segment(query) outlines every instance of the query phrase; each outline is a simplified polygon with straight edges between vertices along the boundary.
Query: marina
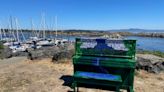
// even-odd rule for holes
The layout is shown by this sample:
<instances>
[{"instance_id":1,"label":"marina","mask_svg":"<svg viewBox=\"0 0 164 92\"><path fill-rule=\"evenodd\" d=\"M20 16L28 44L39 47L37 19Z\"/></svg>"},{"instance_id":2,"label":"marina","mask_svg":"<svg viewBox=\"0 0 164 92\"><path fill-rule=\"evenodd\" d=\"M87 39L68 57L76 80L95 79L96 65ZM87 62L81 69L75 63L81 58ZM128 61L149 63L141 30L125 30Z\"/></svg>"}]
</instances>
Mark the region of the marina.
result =
<instances>
[{"instance_id":1,"label":"marina","mask_svg":"<svg viewBox=\"0 0 164 92\"><path fill-rule=\"evenodd\" d=\"M55 36L52 36L52 34L48 34L48 36L46 31L47 29L45 27L45 19L44 15L42 15L41 20L41 26L42 30L38 30L34 29L34 24L32 20L31 23L31 32L22 32L22 28L20 28L19 23L17 18L10 16L10 22L9 26L10 25L8 29L0 28L0 41L2 41L4 46L5 46L9 47L12 51L13 53L21 51L27 51L27 49L31 48L36 49L46 46L63 45L69 41L67 39L59 38L58 39L57 29L58 31L57 26L57 17L55 17L55 30L54 27L50 30L53 31L55 31ZM51 33L50 31L49 33Z\"/></svg>"}]
</instances>

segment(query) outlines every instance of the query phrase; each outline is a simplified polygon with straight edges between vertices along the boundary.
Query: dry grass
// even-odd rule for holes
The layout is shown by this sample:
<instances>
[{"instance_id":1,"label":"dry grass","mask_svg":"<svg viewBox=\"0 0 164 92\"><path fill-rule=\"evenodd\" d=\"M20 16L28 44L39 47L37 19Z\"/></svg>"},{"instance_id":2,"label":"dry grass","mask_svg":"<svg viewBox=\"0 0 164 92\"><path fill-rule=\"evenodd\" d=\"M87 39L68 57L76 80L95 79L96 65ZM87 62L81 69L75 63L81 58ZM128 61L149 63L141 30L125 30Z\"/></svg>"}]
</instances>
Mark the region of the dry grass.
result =
<instances>
[{"instance_id":1,"label":"dry grass","mask_svg":"<svg viewBox=\"0 0 164 92\"><path fill-rule=\"evenodd\" d=\"M65 92L68 90L70 90L66 87L60 86L63 82L60 78L63 74L67 74L68 72L66 71L72 71L72 66L69 64L52 64L54 63L50 62L50 59L43 59L45 60L35 61L32 62L30 61L21 62L16 65L11 65L7 67L0 70L0 92L56 92L56 90L60 90L61 89ZM66 67L70 67L70 69L66 69Z\"/></svg>"},{"instance_id":2,"label":"dry grass","mask_svg":"<svg viewBox=\"0 0 164 92\"><path fill-rule=\"evenodd\" d=\"M64 81L60 78L64 75L72 75L73 71L73 67L71 63L72 62L62 63L56 64L51 62L51 59L44 59L42 60L33 61L25 60L21 62L16 62L16 64L11 64L7 66L0 69L0 92L66 92L72 90L71 88L67 86L63 86ZM148 73L144 71L139 71L136 76L134 86L135 84L135 92L164 92L164 82L164 73L162 73L158 75ZM80 91L85 92L107 92L103 90L93 89L80 88Z\"/></svg>"},{"instance_id":3,"label":"dry grass","mask_svg":"<svg viewBox=\"0 0 164 92\"><path fill-rule=\"evenodd\" d=\"M134 85L135 87L136 92L164 92L164 73L156 74L149 73L145 71L138 71L138 73L135 77Z\"/></svg>"}]
</instances>

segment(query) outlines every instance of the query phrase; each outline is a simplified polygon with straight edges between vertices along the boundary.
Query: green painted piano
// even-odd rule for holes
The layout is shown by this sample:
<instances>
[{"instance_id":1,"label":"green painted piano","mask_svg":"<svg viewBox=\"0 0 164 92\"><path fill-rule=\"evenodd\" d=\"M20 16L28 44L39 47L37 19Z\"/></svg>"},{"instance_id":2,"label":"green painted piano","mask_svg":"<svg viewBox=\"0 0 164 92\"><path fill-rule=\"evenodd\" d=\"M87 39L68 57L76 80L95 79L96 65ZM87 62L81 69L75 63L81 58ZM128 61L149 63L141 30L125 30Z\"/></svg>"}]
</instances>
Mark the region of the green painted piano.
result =
<instances>
[{"instance_id":1,"label":"green painted piano","mask_svg":"<svg viewBox=\"0 0 164 92\"><path fill-rule=\"evenodd\" d=\"M120 92L120 89L125 89L129 92L134 92L133 87L134 75L136 60L135 62L136 44L136 40L116 40L106 39L96 38L98 39L90 38L83 39L81 38L76 38L75 47L75 54L73 57L73 64L74 68L73 81L72 86L74 90L74 92L77 92L80 84L93 85L97 85L109 87L114 87L116 90L116 92Z\"/></svg>"}]
</instances>

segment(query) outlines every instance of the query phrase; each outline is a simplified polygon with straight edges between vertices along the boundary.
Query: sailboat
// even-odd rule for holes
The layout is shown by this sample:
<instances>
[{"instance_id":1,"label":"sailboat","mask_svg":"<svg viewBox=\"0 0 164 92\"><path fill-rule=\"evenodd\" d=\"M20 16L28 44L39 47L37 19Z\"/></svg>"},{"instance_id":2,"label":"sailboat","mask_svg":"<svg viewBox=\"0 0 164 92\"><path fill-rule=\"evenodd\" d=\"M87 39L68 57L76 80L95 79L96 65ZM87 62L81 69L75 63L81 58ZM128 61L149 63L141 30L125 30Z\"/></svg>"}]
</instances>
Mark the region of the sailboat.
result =
<instances>
[{"instance_id":1,"label":"sailboat","mask_svg":"<svg viewBox=\"0 0 164 92\"><path fill-rule=\"evenodd\" d=\"M59 38L58 39L58 35L57 22L57 16L55 16L55 45L63 45L67 42L69 41L67 39Z\"/></svg>"},{"instance_id":2,"label":"sailboat","mask_svg":"<svg viewBox=\"0 0 164 92\"><path fill-rule=\"evenodd\" d=\"M9 24L11 25L7 26L10 28L6 28L8 29L8 33L9 33L7 37L5 30L5 29L2 29L3 34L4 36L2 40L4 41L4 44L2 45L6 46L10 46L15 43L16 39L15 33L13 29L12 16L10 16L9 20Z\"/></svg>"},{"instance_id":3,"label":"sailboat","mask_svg":"<svg viewBox=\"0 0 164 92\"><path fill-rule=\"evenodd\" d=\"M0 41L4 42L13 41L14 39L9 38L9 35L6 35L6 31L4 30L7 30L1 27L3 26L0 26ZM9 31L9 30L8 29L8 31Z\"/></svg>"},{"instance_id":4,"label":"sailboat","mask_svg":"<svg viewBox=\"0 0 164 92\"><path fill-rule=\"evenodd\" d=\"M32 19L31 20L31 30L32 34L31 35L30 40L35 41L36 41L40 40L39 35L40 34L36 31L35 31L34 27L34 23Z\"/></svg>"},{"instance_id":5,"label":"sailboat","mask_svg":"<svg viewBox=\"0 0 164 92\"><path fill-rule=\"evenodd\" d=\"M39 36L39 32L36 31L34 27L34 23L32 19L31 20L31 37L30 35L29 40L26 41L26 43L31 44L34 42L32 41L36 41L36 42L40 40Z\"/></svg>"},{"instance_id":6,"label":"sailboat","mask_svg":"<svg viewBox=\"0 0 164 92\"><path fill-rule=\"evenodd\" d=\"M18 20L19 19L15 18L16 32L16 40L10 47L9 45L10 50L11 48L13 53L21 51L26 51L29 47L29 45L25 43L23 43L20 39L20 32L22 37L23 37L23 41L25 41L25 38L23 34L22 30L19 29L18 24Z\"/></svg>"},{"instance_id":7,"label":"sailboat","mask_svg":"<svg viewBox=\"0 0 164 92\"><path fill-rule=\"evenodd\" d=\"M37 42L37 45L42 46L53 46L54 45L54 41L51 39L47 39L46 34L46 26L45 28L46 23L45 18L45 14L42 14L41 22L42 30L43 34L42 32L42 39Z\"/></svg>"}]
</instances>

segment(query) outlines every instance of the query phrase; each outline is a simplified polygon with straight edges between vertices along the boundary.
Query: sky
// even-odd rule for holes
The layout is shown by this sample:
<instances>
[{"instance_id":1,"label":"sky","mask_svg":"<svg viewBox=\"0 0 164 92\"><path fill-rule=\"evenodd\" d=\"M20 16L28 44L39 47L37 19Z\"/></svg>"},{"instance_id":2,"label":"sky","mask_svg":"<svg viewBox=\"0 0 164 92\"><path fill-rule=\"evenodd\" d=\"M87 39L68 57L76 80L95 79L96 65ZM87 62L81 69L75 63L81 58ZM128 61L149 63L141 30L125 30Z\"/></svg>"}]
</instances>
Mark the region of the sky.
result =
<instances>
[{"instance_id":1,"label":"sky","mask_svg":"<svg viewBox=\"0 0 164 92\"><path fill-rule=\"evenodd\" d=\"M18 19L19 26L20 28L29 29L31 28L31 22L29 21L33 20L34 24L34 28L41 28L41 15L45 14L45 18L47 27L50 28L55 28L54 24L55 16L57 16L57 28L60 29L79 29L100 30L121 29L135 28L148 29L164 29L164 0L0 0L0 26L6 29L8 24L9 26L9 20L10 16L11 16Z\"/></svg>"}]
</instances>

